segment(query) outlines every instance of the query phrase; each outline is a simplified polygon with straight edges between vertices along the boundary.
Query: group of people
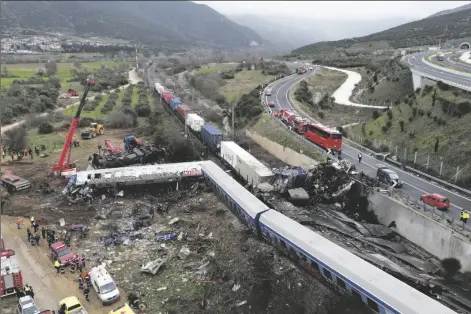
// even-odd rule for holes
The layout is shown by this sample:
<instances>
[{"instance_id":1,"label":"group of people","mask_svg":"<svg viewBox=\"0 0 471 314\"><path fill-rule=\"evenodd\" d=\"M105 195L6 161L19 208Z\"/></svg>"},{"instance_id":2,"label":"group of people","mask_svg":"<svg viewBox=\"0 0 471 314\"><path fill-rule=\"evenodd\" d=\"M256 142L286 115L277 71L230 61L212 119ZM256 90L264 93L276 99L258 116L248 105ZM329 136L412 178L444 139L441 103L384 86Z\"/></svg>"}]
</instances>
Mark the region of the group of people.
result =
<instances>
[{"instance_id":1,"label":"group of people","mask_svg":"<svg viewBox=\"0 0 471 314\"><path fill-rule=\"evenodd\" d=\"M19 161L20 160L25 157L29 156L31 160L32 159L34 158L33 150L34 148L34 153L38 156L39 156L41 151L45 151L46 149L46 145L42 144L41 143L40 148L36 147L36 145L33 149L32 147L25 148L22 150L18 150L18 151L12 147L3 147L2 151L2 155L3 159L5 159L7 155L11 157L11 158L13 162L15 155Z\"/></svg>"},{"instance_id":2,"label":"group of people","mask_svg":"<svg viewBox=\"0 0 471 314\"><path fill-rule=\"evenodd\" d=\"M20 288L16 287L15 288L16 295L18 299L25 296L31 296L31 298L34 298L34 292L32 288L32 287L27 284L25 286Z\"/></svg>"}]
</instances>

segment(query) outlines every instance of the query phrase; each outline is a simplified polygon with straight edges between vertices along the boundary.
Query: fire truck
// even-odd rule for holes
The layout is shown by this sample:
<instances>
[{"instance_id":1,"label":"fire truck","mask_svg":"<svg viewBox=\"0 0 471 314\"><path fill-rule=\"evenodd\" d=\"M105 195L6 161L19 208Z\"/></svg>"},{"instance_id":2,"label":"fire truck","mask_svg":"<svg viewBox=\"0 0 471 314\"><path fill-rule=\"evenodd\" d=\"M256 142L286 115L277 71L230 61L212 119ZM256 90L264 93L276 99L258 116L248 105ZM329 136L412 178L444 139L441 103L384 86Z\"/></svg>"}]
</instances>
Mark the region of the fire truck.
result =
<instances>
[{"instance_id":1,"label":"fire truck","mask_svg":"<svg viewBox=\"0 0 471 314\"><path fill-rule=\"evenodd\" d=\"M15 293L15 288L23 289L23 280L21 271L14 251L10 249L4 249L3 238L2 236L2 243L1 262L1 280L0 284L1 292L1 297L7 296Z\"/></svg>"}]
</instances>

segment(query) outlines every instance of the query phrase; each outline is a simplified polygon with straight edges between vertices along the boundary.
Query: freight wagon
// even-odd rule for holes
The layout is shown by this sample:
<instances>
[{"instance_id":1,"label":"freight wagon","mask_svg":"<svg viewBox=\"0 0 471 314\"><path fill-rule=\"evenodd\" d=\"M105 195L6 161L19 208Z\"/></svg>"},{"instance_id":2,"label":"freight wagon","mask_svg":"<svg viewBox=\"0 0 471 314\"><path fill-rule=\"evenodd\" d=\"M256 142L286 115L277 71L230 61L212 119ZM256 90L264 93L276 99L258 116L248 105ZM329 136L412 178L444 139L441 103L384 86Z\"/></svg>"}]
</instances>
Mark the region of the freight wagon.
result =
<instances>
[{"instance_id":1,"label":"freight wagon","mask_svg":"<svg viewBox=\"0 0 471 314\"><path fill-rule=\"evenodd\" d=\"M207 146L210 152L213 153L219 154L220 150L220 145L223 140L223 134L216 128L211 125L207 124L205 124L201 130L201 137L200 135L201 140L205 146Z\"/></svg>"},{"instance_id":2,"label":"freight wagon","mask_svg":"<svg viewBox=\"0 0 471 314\"><path fill-rule=\"evenodd\" d=\"M270 182L274 176L273 172L254 157L234 142L229 142L223 141L220 146L221 148L220 153L221 157L226 163L230 165L241 178L254 187L263 182Z\"/></svg>"},{"instance_id":3,"label":"freight wagon","mask_svg":"<svg viewBox=\"0 0 471 314\"><path fill-rule=\"evenodd\" d=\"M175 97L171 92L166 91L161 94L162 101L163 100L167 105L171 105L170 104L171 99Z\"/></svg>"},{"instance_id":4,"label":"freight wagon","mask_svg":"<svg viewBox=\"0 0 471 314\"><path fill-rule=\"evenodd\" d=\"M203 126L204 126L205 122L203 118L202 118L198 115L193 113L189 113L186 117L185 123L191 130L197 133L200 133Z\"/></svg>"},{"instance_id":5,"label":"freight wagon","mask_svg":"<svg viewBox=\"0 0 471 314\"><path fill-rule=\"evenodd\" d=\"M182 121L185 121L186 115L191 112L191 110L187 105L181 104L182 105L178 105L176 109L177 114Z\"/></svg>"},{"instance_id":6,"label":"freight wagon","mask_svg":"<svg viewBox=\"0 0 471 314\"><path fill-rule=\"evenodd\" d=\"M177 105L178 107L181 103L180 99L176 97L170 100L170 106L173 111L176 111L177 109Z\"/></svg>"}]
</instances>

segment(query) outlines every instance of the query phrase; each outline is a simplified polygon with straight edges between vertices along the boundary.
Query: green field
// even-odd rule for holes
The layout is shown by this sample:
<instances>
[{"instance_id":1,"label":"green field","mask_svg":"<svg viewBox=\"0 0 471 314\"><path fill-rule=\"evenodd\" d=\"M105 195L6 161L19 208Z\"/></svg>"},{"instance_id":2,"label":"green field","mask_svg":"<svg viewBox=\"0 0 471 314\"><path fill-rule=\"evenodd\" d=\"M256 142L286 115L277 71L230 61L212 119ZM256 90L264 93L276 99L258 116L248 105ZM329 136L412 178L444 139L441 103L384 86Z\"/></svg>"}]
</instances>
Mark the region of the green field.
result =
<instances>
[{"instance_id":1,"label":"green field","mask_svg":"<svg viewBox=\"0 0 471 314\"><path fill-rule=\"evenodd\" d=\"M201 68L197 69L196 72L199 73L203 74L210 73L216 73L216 72L228 70L233 69L238 65L236 64L218 63L216 64L212 64L202 65Z\"/></svg>"},{"instance_id":2,"label":"green field","mask_svg":"<svg viewBox=\"0 0 471 314\"><path fill-rule=\"evenodd\" d=\"M225 80L226 84L220 88L221 94L225 96L227 101L230 102L238 99L242 95L247 93L261 84L266 82L273 77L268 75L263 75L260 70L243 70L243 71L235 73L235 79Z\"/></svg>"},{"instance_id":3,"label":"green field","mask_svg":"<svg viewBox=\"0 0 471 314\"><path fill-rule=\"evenodd\" d=\"M14 80L19 80L26 79L29 77L35 76L37 69L42 68L44 69L44 63L23 63L19 64L5 64L1 66L2 70L6 68L9 73L16 77L1 78L1 85L7 87L11 85ZM76 82L66 82L72 77L70 71L72 69L76 69L73 65L73 63L57 63L57 73L54 75L59 78L61 82L61 92L66 92L68 88L80 89L80 84ZM108 61L99 62L81 63L81 68L93 69L97 69L101 67L113 67L118 65L122 62ZM131 67L133 63L126 62Z\"/></svg>"}]
</instances>

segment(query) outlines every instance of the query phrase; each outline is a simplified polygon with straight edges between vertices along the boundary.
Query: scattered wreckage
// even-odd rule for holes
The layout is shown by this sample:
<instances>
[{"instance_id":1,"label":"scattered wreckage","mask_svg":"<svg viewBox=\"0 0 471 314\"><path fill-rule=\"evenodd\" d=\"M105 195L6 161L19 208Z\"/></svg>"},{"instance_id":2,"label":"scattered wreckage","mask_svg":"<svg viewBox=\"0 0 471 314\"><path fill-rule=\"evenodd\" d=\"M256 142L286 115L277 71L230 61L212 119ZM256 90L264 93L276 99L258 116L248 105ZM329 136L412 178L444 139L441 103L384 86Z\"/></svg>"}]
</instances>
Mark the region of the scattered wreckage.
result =
<instances>
[{"instance_id":1,"label":"scattered wreckage","mask_svg":"<svg viewBox=\"0 0 471 314\"><path fill-rule=\"evenodd\" d=\"M10 193L12 193L30 188L32 187L31 182L27 180L12 174L13 173L6 173L1 175L0 179L2 186L6 188L6 190Z\"/></svg>"},{"instance_id":2,"label":"scattered wreckage","mask_svg":"<svg viewBox=\"0 0 471 314\"><path fill-rule=\"evenodd\" d=\"M107 148L102 150L103 154L94 154L89 157L89 163L96 169L115 168L133 166L131 165L162 163L165 161L165 157L169 155L168 151L165 148L157 147L153 145L145 145L138 147L134 147L127 151L122 151L115 148L111 149Z\"/></svg>"}]
</instances>

